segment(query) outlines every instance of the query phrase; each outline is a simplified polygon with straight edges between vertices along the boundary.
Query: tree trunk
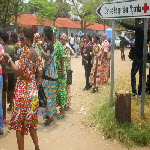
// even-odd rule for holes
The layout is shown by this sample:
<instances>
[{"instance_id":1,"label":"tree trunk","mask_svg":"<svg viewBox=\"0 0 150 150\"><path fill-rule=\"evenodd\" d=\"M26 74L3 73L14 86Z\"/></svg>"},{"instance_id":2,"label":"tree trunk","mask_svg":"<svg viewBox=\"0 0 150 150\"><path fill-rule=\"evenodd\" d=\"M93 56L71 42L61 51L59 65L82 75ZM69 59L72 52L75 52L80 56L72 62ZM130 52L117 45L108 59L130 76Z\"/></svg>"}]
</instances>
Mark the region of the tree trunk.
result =
<instances>
[{"instance_id":1,"label":"tree trunk","mask_svg":"<svg viewBox=\"0 0 150 150\"><path fill-rule=\"evenodd\" d=\"M105 24L106 24L104 19L104 34L105 32Z\"/></svg>"},{"instance_id":2,"label":"tree trunk","mask_svg":"<svg viewBox=\"0 0 150 150\"><path fill-rule=\"evenodd\" d=\"M53 27L54 26L55 28L56 19L54 19Z\"/></svg>"},{"instance_id":3,"label":"tree trunk","mask_svg":"<svg viewBox=\"0 0 150 150\"><path fill-rule=\"evenodd\" d=\"M18 35L18 26L17 22L18 12L18 4L16 4L15 7L15 13L14 11L15 19L15 26L16 32Z\"/></svg>"},{"instance_id":4,"label":"tree trunk","mask_svg":"<svg viewBox=\"0 0 150 150\"><path fill-rule=\"evenodd\" d=\"M84 33L86 29L86 21L84 21Z\"/></svg>"},{"instance_id":5,"label":"tree trunk","mask_svg":"<svg viewBox=\"0 0 150 150\"><path fill-rule=\"evenodd\" d=\"M82 34L84 32L83 29L83 20L81 18L81 28Z\"/></svg>"}]
</instances>

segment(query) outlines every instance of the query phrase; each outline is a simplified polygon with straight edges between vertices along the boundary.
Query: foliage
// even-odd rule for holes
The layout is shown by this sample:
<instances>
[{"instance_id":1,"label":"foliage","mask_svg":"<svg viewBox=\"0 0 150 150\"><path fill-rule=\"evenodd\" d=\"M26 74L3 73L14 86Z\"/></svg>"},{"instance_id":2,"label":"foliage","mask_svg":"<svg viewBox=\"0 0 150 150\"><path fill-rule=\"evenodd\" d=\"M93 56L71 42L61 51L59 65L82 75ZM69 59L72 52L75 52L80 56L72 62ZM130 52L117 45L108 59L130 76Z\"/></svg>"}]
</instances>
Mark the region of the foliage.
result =
<instances>
[{"instance_id":1,"label":"foliage","mask_svg":"<svg viewBox=\"0 0 150 150\"><path fill-rule=\"evenodd\" d=\"M10 24L12 17L13 13L10 8L11 8L11 0L2 0L2 2L0 4L0 24L3 26Z\"/></svg>"},{"instance_id":2,"label":"foliage","mask_svg":"<svg viewBox=\"0 0 150 150\"><path fill-rule=\"evenodd\" d=\"M39 22L41 23L46 19L51 20L49 21L53 20L56 13L56 8L53 3L48 1L49 0L30 0L28 3L29 8L30 6L29 12L30 10L33 14L37 14L39 18Z\"/></svg>"},{"instance_id":3,"label":"foliage","mask_svg":"<svg viewBox=\"0 0 150 150\"><path fill-rule=\"evenodd\" d=\"M0 17L1 15L0 21L0 25L1 23L3 27L7 25L8 25L15 20L15 26L17 26L17 16L22 13L23 0L2 0L2 2L0 4Z\"/></svg>"},{"instance_id":4,"label":"foliage","mask_svg":"<svg viewBox=\"0 0 150 150\"><path fill-rule=\"evenodd\" d=\"M92 112L90 118L88 118L89 122L87 122L87 125L91 127L95 128L96 131L102 133L105 139L115 139L126 146L126 147L141 146L149 146L150 144L150 111L149 106L150 108L150 103L149 98L150 100L150 95L146 94L145 111L145 118L141 120L140 114L140 110L141 102L140 98L136 99L132 98L131 103L131 116L132 120L131 124L123 123L125 124L120 124L116 121L115 116L115 107L110 108L109 96L108 98L110 91L110 83L103 85L103 87L100 87L100 91L104 91L96 97L94 101L95 105L92 105ZM115 85L115 91L122 90L126 90L130 91L131 90L130 86L130 75L124 75L116 80ZM99 97L104 100L99 100L98 96Z\"/></svg>"},{"instance_id":5,"label":"foliage","mask_svg":"<svg viewBox=\"0 0 150 150\"><path fill-rule=\"evenodd\" d=\"M71 11L71 7L70 4L65 1L61 0L56 0L56 2L54 2L55 6L56 6L57 10L55 17L56 18L60 17L65 18L69 18L70 16L69 12Z\"/></svg>"}]
</instances>

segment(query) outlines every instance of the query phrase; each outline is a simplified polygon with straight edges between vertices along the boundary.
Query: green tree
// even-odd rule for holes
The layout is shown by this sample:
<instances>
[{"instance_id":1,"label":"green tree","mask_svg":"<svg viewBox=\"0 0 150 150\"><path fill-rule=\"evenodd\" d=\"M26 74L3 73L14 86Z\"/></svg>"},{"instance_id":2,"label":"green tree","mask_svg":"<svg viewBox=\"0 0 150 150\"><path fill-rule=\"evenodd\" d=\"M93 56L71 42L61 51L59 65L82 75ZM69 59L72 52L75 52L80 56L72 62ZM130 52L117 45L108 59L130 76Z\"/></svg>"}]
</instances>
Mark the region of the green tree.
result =
<instances>
[{"instance_id":1,"label":"green tree","mask_svg":"<svg viewBox=\"0 0 150 150\"><path fill-rule=\"evenodd\" d=\"M56 11L56 7L54 6L54 2L53 4L50 0L50 2L47 0L30 0L28 4L30 7L30 11L34 14L38 15L39 19L38 21L41 23L47 19L50 21L54 19L55 17Z\"/></svg>"},{"instance_id":2,"label":"green tree","mask_svg":"<svg viewBox=\"0 0 150 150\"><path fill-rule=\"evenodd\" d=\"M12 12L15 14L13 14L15 18L15 25L16 33L18 33L18 28L17 19L20 14L21 14L23 9L22 10L23 6L23 0L11 0L11 4L13 7L12 8Z\"/></svg>"},{"instance_id":3,"label":"green tree","mask_svg":"<svg viewBox=\"0 0 150 150\"><path fill-rule=\"evenodd\" d=\"M5 28L6 25L9 25L12 19L13 14L10 8L11 8L11 0L2 0L2 2L0 4L0 23L2 26L2 28Z\"/></svg>"}]
</instances>

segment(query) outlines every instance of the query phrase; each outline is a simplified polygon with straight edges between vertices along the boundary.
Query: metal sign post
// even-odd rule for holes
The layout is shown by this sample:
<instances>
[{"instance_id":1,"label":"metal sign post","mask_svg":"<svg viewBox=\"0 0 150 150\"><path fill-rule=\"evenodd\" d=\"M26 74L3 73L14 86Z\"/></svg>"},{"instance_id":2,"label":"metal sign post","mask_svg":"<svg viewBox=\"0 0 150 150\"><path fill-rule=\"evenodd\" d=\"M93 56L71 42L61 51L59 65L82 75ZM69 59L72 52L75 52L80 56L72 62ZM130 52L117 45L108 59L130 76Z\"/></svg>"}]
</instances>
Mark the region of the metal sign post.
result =
<instances>
[{"instance_id":1,"label":"metal sign post","mask_svg":"<svg viewBox=\"0 0 150 150\"><path fill-rule=\"evenodd\" d=\"M113 99L114 85L114 58L115 44L115 20L112 20L112 40L111 45L112 49L111 47L112 52L111 61L111 86L110 101L110 106L114 105L113 104Z\"/></svg>"},{"instance_id":2,"label":"metal sign post","mask_svg":"<svg viewBox=\"0 0 150 150\"><path fill-rule=\"evenodd\" d=\"M113 2L103 3L98 7L96 13L103 19L113 19L112 24L112 49L111 68L111 85L110 102L111 107L113 104L113 99L114 81L114 58L115 40L115 19L135 18L150 18L150 0L127 0L125 1L117 1ZM147 36L148 24L148 20L146 19L144 21L144 38L143 57L143 69L142 88L141 107L141 116L144 117L144 112L145 96L146 78L146 61L147 55L146 57L147 51Z\"/></svg>"},{"instance_id":3,"label":"metal sign post","mask_svg":"<svg viewBox=\"0 0 150 150\"><path fill-rule=\"evenodd\" d=\"M141 117L144 117L144 110L145 100L145 96L146 82L146 70L147 56L147 38L148 24L148 19L144 19L144 38L143 53L143 68L142 83L142 88L141 103Z\"/></svg>"}]
</instances>

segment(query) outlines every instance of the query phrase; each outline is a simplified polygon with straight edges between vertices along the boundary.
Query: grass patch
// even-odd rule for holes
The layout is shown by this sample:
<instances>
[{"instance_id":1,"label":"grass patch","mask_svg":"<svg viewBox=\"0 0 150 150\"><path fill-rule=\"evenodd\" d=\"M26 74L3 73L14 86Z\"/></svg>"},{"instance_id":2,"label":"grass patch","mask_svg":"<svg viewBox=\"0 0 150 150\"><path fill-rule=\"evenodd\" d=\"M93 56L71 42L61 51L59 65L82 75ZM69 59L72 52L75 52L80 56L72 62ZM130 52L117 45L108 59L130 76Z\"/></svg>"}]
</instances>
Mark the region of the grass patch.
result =
<instances>
[{"instance_id":1,"label":"grass patch","mask_svg":"<svg viewBox=\"0 0 150 150\"><path fill-rule=\"evenodd\" d=\"M93 127L104 136L105 139L114 139L118 141L127 147L140 146L149 146L150 144L150 95L146 94L145 109L145 118L141 120L141 102L140 97L136 99L132 98L131 107L131 120L132 120L131 124L123 123L125 124L120 124L116 121L115 116L115 109L114 107L110 107L110 97L109 99L110 91L110 80L108 83L100 87L101 92L96 94L94 100L95 105L91 105L91 112L92 112L88 119L87 126ZM122 90L127 91L131 91L130 79L130 75L125 75L125 76L118 78L120 79L115 80L115 91ZM115 104L115 99L114 102Z\"/></svg>"}]
</instances>

